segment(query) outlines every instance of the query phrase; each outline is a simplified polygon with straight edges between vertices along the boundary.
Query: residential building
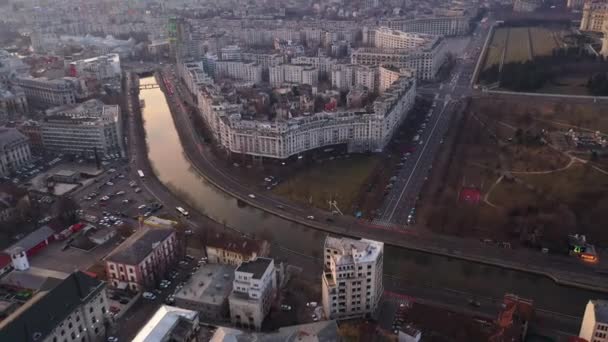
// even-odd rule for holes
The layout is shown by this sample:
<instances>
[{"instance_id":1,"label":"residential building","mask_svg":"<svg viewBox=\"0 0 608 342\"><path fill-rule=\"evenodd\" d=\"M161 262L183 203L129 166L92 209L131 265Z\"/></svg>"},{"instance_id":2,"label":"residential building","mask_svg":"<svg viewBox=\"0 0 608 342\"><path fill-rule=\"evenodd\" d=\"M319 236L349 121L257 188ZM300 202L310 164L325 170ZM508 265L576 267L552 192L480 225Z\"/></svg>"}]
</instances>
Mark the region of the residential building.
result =
<instances>
[{"instance_id":1,"label":"residential building","mask_svg":"<svg viewBox=\"0 0 608 342\"><path fill-rule=\"evenodd\" d=\"M378 80L379 82L378 90L380 94L384 93L388 88L389 90L396 81L401 77L413 77L415 73L411 70L406 68L400 68L400 69L388 66L382 66L378 68L379 74Z\"/></svg>"},{"instance_id":2,"label":"residential building","mask_svg":"<svg viewBox=\"0 0 608 342\"><path fill-rule=\"evenodd\" d=\"M230 314L232 323L239 327L255 330L260 330L264 319L268 313L276 295L277 287L276 271L273 259L260 257L250 261L244 262L236 268L233 284L232 292L229 297Z\"/></svg>"},{"instance_id":3,"label":"residential building","mask_svg":"<svg viewBox=\"0 0 608 342\"><path fill-rule=\"evenodd\" d=\"M359 86L363 86L367 88L371 92L377 91L378 87L378 70L376 67L360 66L355 69L355 85Z\"/></svg>"},{"instance_id":4,"label":"residential building","mask_svg":"<svg viewBox=\"0 0 608 342\"><path fill-rule=\"evenodd\" d=\"M20 75L26 75L29 71L29 66L24 63L21 59L16 56L12 55L8 52L4 50L0 50L0 85L4 86L8 85L11 80Z\"/></svg>"},{"instance_id":5,"label":"residential building","mask_svg":"<svg viewBox=\"0 0 608 342\"><path fill-rule=\"evenodd\" d=\"M518 12L532 12L538 9L542 4L542 0L515 0L514 3L513 7L513 11Z\"/></svg>"},{"instance_id":6,"label":"residential building","mask_svg":"<svg viewBox=\"0 0 608 342\"><path fill-rule=\"evenodd\" d=\"M449 36L464 35L468 33L470 29L470 16L446 16L444 17L429 17L409 19L388 19L380 21L380 25L405 32L413 32L437 35Z\"/></svg>"},{"instance_id":7,"label":"residential building","mask_svg":"<svg viewBox=\"0 0 608 342\"><path fill-rule=\"evenodd\" d=\"M24 90L18 86L2 86L0 83L0 113L4 113L6 115L6 119L19 115L26 114L28 111L28 105Z\"/></svg>"},{"instance_id":8,"label":"residential building","mask_svg":"<svg viewBox=\"0 0 608 342\"><path fill-rule=\"evenodd\" d=\"M370 316L375 312L383 292L382 278L383 274L383 243L365 239L358 240L347 238L341 238L327 237L324 246L324 272L322 276L322 294L323 308L328 319L346 319Z\"/></svg>"},{"instance_id":9,"label":"residential building","mask_svg":"<svg viewBox=\"0 0 608 342\"><path fill-rule=\"evenodd\" d=\"M239 80L251 82L256 84L262 82L262 66L253 62L229 61L220 60L215 62L215 72L214 76L217 80L218 77L227 77Z\"/></svg>"},{"instance_id":10,"label":"residential building","mask_svg":"<svg viewBox=\"0 0 608 342\"><path fill-rule=\"evenodd\" d=\"M200 112L218 144L229 153L245 154L256 158L263 157L283 159L321 147L335 145L345 145L349 152L381 152L392 136L394 131L407 115L414 102L416 90L416 80L411 77L402 77L370 106L366 108L322 112L306 115L269 121L246 119L241 116L242 105L225 101L220 90L215 87L206 87L199 92L198 101Z\"/></svg>"},{"instance_id":11,"label":"residential building","mask_svg":"<svg viewBox=\"0 0 608 342\"><path fill-rule=\"evenodd\" d=\"M380 28L369 30L366 28L363 29L363 43L373 47L390 49L413 50L425 46L437 39L438 37L434 35L419 33L405 32L384 27L378 27Z\"/></svg>"},{"instance_id":12,"label":"residential building","mask_svg":"<svg viewBox=\"0 0 608 342\"><path fill-rule=\"evenodd\" d=\"M205 250L209 263L217 263L237 266L244 262L252 260L258 257L264 257L269 255L270 249L270 245L267 241L261 240L256 240L245 237L231 235L224 233L209 233L206 238L205 243Z\"/></svg>"},{"instance_id":13,"label":"residential building","mask_svg":"<svg viewBox=\"0 0 608 342\"><path fill-rule=\"evenodd\" d=\"M108 276L108 281L113 287L121 289L128 289L134 291L140 291L157 285L172 264L177 260L178 248L175 229L153 228L142 227L125 241L105 259L106 263L106 272Z\"/></svg>"},{"instance_id":14,"label":"residential building","mask_svg":"<svg viewBox=\"0 0 608 342\"><path fill-rule=\"evenodd\" d=\"M24 189L16 186L11 183L4 184L0 184L0 222L5 223L14 219L19 215L19 206L24 209L29 208L29 199L28 192Z\"/></svg>"},{"instance_id":15,"label":"residential building","mask_svg":"<svg viewBox=\"0 0 608 342\"><path fill-rule=\"evenodd\" d=\"M430 44L420 48L411 50L376 48L359 48L354 50L351 55L351 63L354 64L372 66L383 66L387 65L398 68L406 68L414 70L416 77L421 80L433 80L446 59L445 42L439 38Z\"/></svg>"},{"instance_id":16,"label":"residential building","mask_svg":"<svg viewBox=\"0 0 608 342\"><path fill-rule=\"evenodd\" d=\"M121 69L120 58L118 54L115 53L109 54L86 59L78 60L69 63L68 68L68 74L72 77L84 78L89 80L93 79L100 83L115 82L120 82L122 70Z\"/></svg>"},{"instance_id":17,"label":"residential building","mask_svg":"<svg viewBox=\"0 0 608 342\"><path fill-rule=\"evenodd\" d=\"M335 320L327 320L318 322L289 326L280 328L276 331L270 332L259 332L243 331L236 329L224 327L218 327L208 342L245 341L268 342L287 341L318 342L341 342L342 338L339 332L338 326Z\"/></svg>"},{"instance_id":18,"label":"residential building","mask_svg":"<svg viewBox=\"0 0 608 342\"><path fill-rule=\"evenodd\" d=\"M22 76L14 78L14 84L22 88L28 101L31 103L43 106L59 106L72 104L76 104L77 92L77 86L74 81L67 78L55 79L51 80L43 77L41 78L37 78Z\"/></svg>"},{"instance_id":19,"label":"residential building","mask_svg":"<svg viewBox=\"0 0 608 342\"><path fill-rule=\"evenodd\" d=\"M603 32L605 27L605 22L608 21L608 2L600 0L596 0L592 1L587 1L584 3L583 12L579 29L582 31Z\"/></svg>"},{"instance_id":20,"label":"residential building","mask_svg":"<svg viewBox=\"0 0 608 342\"><path fill-rule=\"evenodd\" d=\"M264 68L267 68L281 64L284 62L284 56L276 53L264 52L248 51L241 53L241 59L244 61L248 61L256 63L260 65ZM307 63L295 63L298 64L309 64Z\"/></svg>"},{"instance_id":21,"label":"residential building","mask_svg":"<svg viewBox=\"0 0 608 342\"><path fill-rule=\"evenodd\" d=\"M44 148L43 144L42 135L42 128L39 122L32 120L27 120L17 126L17 130L27 137L29 142L30 148L32 154L38 154L42 153Z\"/></svg>"},{"instance_id":22,"label":"residential building","mask_svg":"<svg viewBox=\"0 0 608 342\"><path fill-rule=\"evenodd\" d=\"M197 270L181 289L175 292L175 305L182 308L198 311L200 318L206 322L221 322L229 320L229 309L228 298L232 290L235 273L235 266L208 263L200 266L199 270Z\"/></svg>"},{"instance_id":23,"label":"residential building","mask_svg":"<svg viewBox=\"0 0 608 342\"><path fill-rule=\"evenodd\" d=\"M47 110L45 118L40 124L44 149L51 152L92 155L96 152L102 154L109 154L116 153L124 155L121 113L118 105L105 105L99 100L93 99L80 104L58 107Z\"/></svg>"},{"instance_id":24,"label":"residential building","mask_svg":"<svg viewBox=\"0 0 608 342\"><path fill-rule=\"evenodd\" d=\"M220 59L223 60L236 61L240 61L241 59L241 48L237 45L229 45L231 46L226 46L220 49Z\"/></svg>"},{"instance_id":25,"label":"residential building","mask_svg":"<svg viewBox=\"0 0 608 342\"><path fill-rule=\"evenodd\" d=\"M199 329L199 319L198 312L194 310L189 310L172 306L162 305L155 313L145 324L131 341L134 342L157 342L164 341L187 342L192 342L199 341L197 338L197 333Z\"/></svg>"},{"instance_id":26,"label":"residential building","mask_svg":"<svg viewBox=\"0 0 608 342\"><path fill-rule=\"evenodd\" d=\"M204 64L201 60L200 62L186 62L177 64L177 71L179 76L183 81L190 92L195 96L198 92L199 86L206 84L213 84L213 80L204 70Z\"/></svg>"},{"instance_id":27,"label":"residential building","mask_svg":"<svg viewBox=\"0 0 608 342\"><path fill-rule=\"evenodd\" d=\"M285 83L317 85L319 73L317 69L309 65L284 64L268 68L269 69L270 84L274 86L280 86Z\"/></svg>"},{"instance_id":28,"label":"residential building","mask_svg":"<svg viewBox=\"0 0 608 342\"><path fill-rule=\"evenodd\" d=\"M17 130L16 128L0 128L0 176L9 176L11 175L23 166L29 163L31 159L31 153L28 138Z\"/></svg>"},{"instance_id":29,"label":"residential building","mask_svg":"<svg viewBox=\"0 0 608 342\"><path fill-rule=\"evenodd\" d=\"M304 56L298 56L291 59L291 64L299 64L310 65L315 68L319 70L320 73L330 73L332 66L336 64L337 60L327 56L316 56L312 57Z\"/></svg>"},{"instance_id":30,"label":"residential building","mask_svg":"<svg viewBox=\"0 0 608 342\"><path fill-rule=\"evenodd\" d=\"M608 301L602 300L590 300L586 306L579 334L579 337L583 338L590 342L608 342Z\"/></svg>"},{"instance_id":31,"label":"residential building","mask_svg":"<svg viewBox=\"0 0 608 342\"><path fill-rule=\"evenodd\" d=\"M83 272L78 271L61 280L51 281L23 305L0 322L0 341L39 341L46 342L69 341L104 341L106 337L105 331L108 308L108 302L105 290L105 283L91 277Z\"/></svg>"}]
</instances>

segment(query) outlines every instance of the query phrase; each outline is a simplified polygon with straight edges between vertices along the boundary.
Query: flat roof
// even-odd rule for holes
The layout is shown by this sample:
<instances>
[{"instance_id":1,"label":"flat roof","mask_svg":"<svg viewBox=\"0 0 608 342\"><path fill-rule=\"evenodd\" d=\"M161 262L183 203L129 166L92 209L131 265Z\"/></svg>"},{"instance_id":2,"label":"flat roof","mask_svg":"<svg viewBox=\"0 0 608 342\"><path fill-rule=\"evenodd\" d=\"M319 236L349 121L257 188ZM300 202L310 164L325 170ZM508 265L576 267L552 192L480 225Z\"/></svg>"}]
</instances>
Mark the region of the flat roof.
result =
<instances>
[{"instance_id":1,"label":"flat roof","mask_svg":"<svg viewBox=\"0 0 608 342\"><path fill-rule=\"evenodd\" d=\"M219 305L225 301L231 293L234 276L235 266L219 264L206 264L202 266L175 295L175 299L180 299L214 305Z\"/></svg>"},{"instance_id":2,"label":"flat roof","mask_svg":"<svg viewBox=\"0 0 608 342\"><path fill-rule=\"evenodd\" d=\"M6 253L9 254L17 248L21 248L26 252L43 241L47 239L55 233L53 229L47 225L46 225L32 232L5 250Z\"/></svg>"},{"instance_id":3,"label":"flat roof","mask_svg":"<svg viewBox=\"0 0 608 342\"><path fill-rule=\"evenodd\" d=\"M173 329L179 325L179 322L184 320L194 322L198 316L198 312L167 305L162 305L156 312L139 331L132 342L153 342L164 341L166 337L172 333Z\"/></svg>"},{"instance_id":4,"label":"flat roof","mask_svg":"<svg viewBox=\"0 0 608 342\"><path fill-rule=\"evenodd\" d=\"M273 259L260 257L254 260L246 262L242 262L240 266L235 270L238 272L250 273L254 279L260 279L273 261Z\"/></svg>"}]
</instances>

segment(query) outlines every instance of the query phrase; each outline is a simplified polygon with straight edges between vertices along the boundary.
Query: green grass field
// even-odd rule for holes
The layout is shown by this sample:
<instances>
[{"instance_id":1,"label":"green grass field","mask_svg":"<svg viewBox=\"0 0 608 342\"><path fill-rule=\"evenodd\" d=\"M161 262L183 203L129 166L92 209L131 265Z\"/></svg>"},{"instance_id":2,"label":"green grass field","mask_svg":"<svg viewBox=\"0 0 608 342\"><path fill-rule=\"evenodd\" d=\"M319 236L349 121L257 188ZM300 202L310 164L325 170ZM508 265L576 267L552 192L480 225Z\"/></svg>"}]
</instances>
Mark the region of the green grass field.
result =
<instances>
[{"instance_id":1,"label":"green grass field","mask_svg":"<svg viewBox=\"0 0 608 342\"><path fill-rule=\"evenodd\" d=\"M329 210L328 200L336 200L339 208L345 214L351 214L360 192L364 187L365 183L382 160L377 156L370 156L354 155L347 159L337 159L329 161L325 161L321 164L314 165L307 169L301 171L286 179L273 190L274 193L298 202L315 206L322 209Z\"/></svg>"}]
</instances>

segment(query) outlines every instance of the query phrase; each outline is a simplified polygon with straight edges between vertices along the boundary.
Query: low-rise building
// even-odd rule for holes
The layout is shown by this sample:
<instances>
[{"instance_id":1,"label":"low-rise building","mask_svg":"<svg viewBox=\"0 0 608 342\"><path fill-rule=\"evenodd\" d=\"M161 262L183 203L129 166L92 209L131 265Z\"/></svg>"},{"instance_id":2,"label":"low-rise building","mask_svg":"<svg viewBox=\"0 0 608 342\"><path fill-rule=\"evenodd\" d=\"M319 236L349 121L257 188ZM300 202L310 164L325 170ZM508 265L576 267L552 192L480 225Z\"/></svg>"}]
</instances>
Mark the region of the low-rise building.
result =
<instances>
[{"instance_id":1,"label":"low-rise building","mask_svg":"<svg viewBox=\"0 0 608 342\"><path fill-rule=\"evenodd\" d=\"M68 153L88 155L92 155L96 152L100 154L109 154L116 153L124 155L124 150L120 109L118 105L105 105L100 100L92 99L81 104L64 106L50 109L41 123L42 142L45 150L57 153Z\"/></svg>"},{"instance_id":2,"label":"low-rise building","mask_svg":"<svg viewBox=\"0 0 608 342\"><path fill-rule=\"evenodd\" d=\"M12 174L23 166L29 163L31 159L31 153L28 138L24 135L14 128L0 128L0 176L8 176Z\"/></svg>"},{"instance_id":3,"label":"low-rise building","mask_svg":"<svg viewBox=\"0 0 608 342\"><path fill-rule=\"evenodd\" d=\"M140 229L125 241L105 259L106 272L108 276L109 283L115 288L126 289L137 291L156 286L168 270L171 265L175 263L178 249L175 230L162 228L144 228Z\"/></svg>"},{"instance_id":4,"label":"low-rise building","mask_svg":"<svg viewBox=\"0 0 608 342\"><path fill-rule=\"evenodd\" d=\"M191 342L198 341L197 336L197 332L199 328L199 319L198 312L194 310L189 310L172 306L162 305L140 330L131 342L158 342L162 341Z\"/></svg>"},{"instance_id":5,"label":"low-rise building","mask_svg":"<svg viewBox=\"0 0 608 342\"><path fill-rule=\"evenodd\" d=\"M105 291L105 283L93 278L82 272L78 271L58 282L47 282L47 287L38 292L22 306L0 322L0 341L41 341L45 342L66 341L105 341L105 334L108 309L108 302Z\"/></svg>"},{"instance_id":6,"label":"low-rise building","mask_svg":"<svg viewBox=\"0 0 608 342\"><path fill-rule=\"evenodd\" d=\"M231 235L224 233L211 233L206 236L205 243L205 250L209 263L217 263L237 266L244 262L252 260L258 257L264 257L269 255L270 249L270 245L267 241L250 239L246 237Z\"/></svg>"},{"instance_id":7,"label":"low-rise building","mask_svg":"<svg viewBox=\"0 0 608 342\"><path fill-rule=\"evenodd\" d=\"M235 266L208 263L200 266L199 270L197 270L181 289L174 294L175 305L182 308L198 311L200 318L206 322L221 322L229 320L229 311L228 298L232 290L235 273Z\"/></svg>"},{"instance_id":8,"label":"low-rise building","mask_svg":"<svg viewBox=\"0 0 608 342\"><path fill-rule=\"evenodd\" d=\"M437 35L449 36L464 35L468 33L470 29L470 22L471 18L468 16L446 16L442 17L428 17L408 19L388 19L380 21L379 25L406 32L413 32Z\"/></svg>"},{"instance_id":9,"label":"low-rise building","mask_svg":"<svg viewBox=\"0 0 608 342\"><path fill-rule=\"evenodd\" d=\"M583 338L590 342L608 342L608 301L602 300L590 300L586 306L579 334L579 337Z\"/></svg>"},{"instance_id":10,"label":"low-rise building","mask_svg":"<svg viewBox=\"0 0 608 342\"><path fill-rule=\"evenodd\" d=\"M276 272L273 259L267 258L257 258L251 261L244 262L236 269L233 284L232 292L229 297L230 314L232 323L239 327L255 330L260 330L264 319L269 311L276 294L277 286Z\"/></svg>"}]
</instances>

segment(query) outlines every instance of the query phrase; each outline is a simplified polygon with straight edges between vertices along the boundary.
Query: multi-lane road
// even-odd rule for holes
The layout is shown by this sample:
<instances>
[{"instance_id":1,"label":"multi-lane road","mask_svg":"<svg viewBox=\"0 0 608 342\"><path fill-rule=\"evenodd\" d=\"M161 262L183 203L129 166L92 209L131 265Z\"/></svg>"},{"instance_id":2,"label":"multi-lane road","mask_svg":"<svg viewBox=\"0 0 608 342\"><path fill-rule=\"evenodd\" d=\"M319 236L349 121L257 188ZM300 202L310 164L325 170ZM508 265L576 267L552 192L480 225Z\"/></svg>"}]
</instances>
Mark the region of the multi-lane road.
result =
<instances>
[{"instance_id":1,"label":"multi-lane road","mask_svg":"<svg viewBox=\"0 0 608 342\"><path fill-rule=\"evenodd\" d=\"M465 55L459 56L448 80L440 83L421 87L420 93L433 97L433 106L429 112L425 125L415 141L411 142L412 146L397 179L387 196L374 223L383 226L399 226L414 222L416 203L433 163L435 156L454 117L459 115L462 100L471 94L471 80L473 76L476 63L489 30L489 26L478 27L465 49Z\"/></svg>"}]
</instances>

